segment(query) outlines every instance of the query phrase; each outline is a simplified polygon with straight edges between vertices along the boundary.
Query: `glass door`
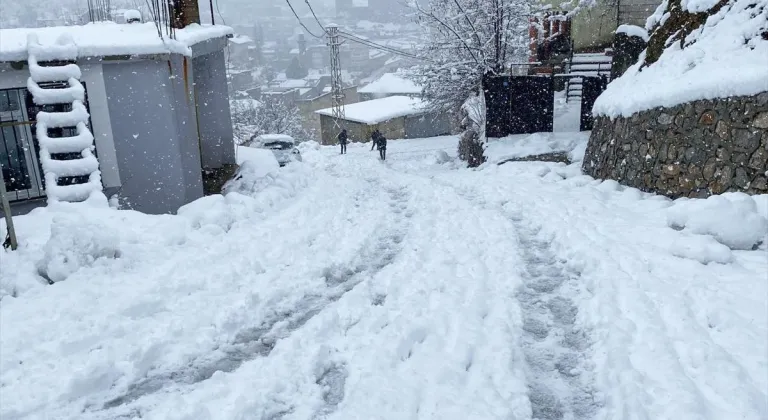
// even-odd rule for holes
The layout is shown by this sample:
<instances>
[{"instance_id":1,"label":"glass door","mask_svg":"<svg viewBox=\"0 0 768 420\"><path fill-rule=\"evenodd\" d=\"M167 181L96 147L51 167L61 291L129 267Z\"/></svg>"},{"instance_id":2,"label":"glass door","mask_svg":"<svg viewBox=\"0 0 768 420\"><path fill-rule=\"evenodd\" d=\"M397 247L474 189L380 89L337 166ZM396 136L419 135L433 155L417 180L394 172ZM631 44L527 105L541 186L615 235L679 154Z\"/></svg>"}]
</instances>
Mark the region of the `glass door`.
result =
<instances>
[{"instance_id":1,"label":"glass door","mask_svg":"<svg viewBox=\"0 0 768 420\"><path fill-rule=\"evenodd\" d=\"M9 201L16 201L37 198L44 195L44 190L40 168L32 139L31 124L24 105L25 89L11 89L9 90L0 90L0 163Z\"/></svg>"}]
</instances>

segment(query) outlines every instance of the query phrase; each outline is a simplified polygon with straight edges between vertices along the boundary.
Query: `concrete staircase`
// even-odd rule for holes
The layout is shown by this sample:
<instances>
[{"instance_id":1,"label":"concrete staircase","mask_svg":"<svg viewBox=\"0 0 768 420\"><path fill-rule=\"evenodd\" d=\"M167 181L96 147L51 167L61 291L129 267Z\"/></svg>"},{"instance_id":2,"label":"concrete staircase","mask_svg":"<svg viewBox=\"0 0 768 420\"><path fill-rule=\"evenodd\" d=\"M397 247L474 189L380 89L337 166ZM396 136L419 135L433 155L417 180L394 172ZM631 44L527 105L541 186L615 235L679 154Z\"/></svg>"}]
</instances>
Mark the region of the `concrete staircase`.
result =
<instances>
[{"instance_id":1,"label":"concrete staircase","mask_svg":"<svg viewBox=\"0 0 768 420\"><path fill-rule=\"evenodd\" d=\"M567 101L577 100L581 100L582 94L582 84L583 78L578 76L605 76L610 80L612 60L612 56L601 53L584 53L582 54L574 54L568 61L566 65L566 74L568 75L566 83Z\"/></svg>"}]
</instances>

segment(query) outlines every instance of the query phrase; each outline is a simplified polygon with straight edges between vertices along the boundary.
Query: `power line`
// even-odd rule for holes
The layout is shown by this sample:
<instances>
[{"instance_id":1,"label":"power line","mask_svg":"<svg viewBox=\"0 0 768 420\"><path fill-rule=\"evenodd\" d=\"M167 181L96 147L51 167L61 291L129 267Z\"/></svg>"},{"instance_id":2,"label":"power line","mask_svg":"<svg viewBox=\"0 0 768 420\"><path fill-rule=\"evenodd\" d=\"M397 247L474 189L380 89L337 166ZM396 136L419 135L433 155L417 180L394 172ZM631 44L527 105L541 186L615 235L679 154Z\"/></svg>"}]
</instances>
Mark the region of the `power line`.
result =
<instances>
[{"instance_id":1,"label":"power line","mask_svg":"<svg viewBox=\"0 0 768 420\"><path fill-rule=\"evenodd\" d=\"M301 26L312 36L318 39L323 39L323 37L315 34L311 31L308 28L302 21L301 19L290 2L290 0L285 0L291 10Z\"/></svg>"},{"instance_id":2,"label":"power line","mask_svg":"<svg viewBox=\"0 0 768 420\"><path fill-rule=\"evenodd\" d=\"M409 53L390 47L379 44L356 36L345 32L339 32L339 35L351 41L359 43L370 47L376 49L409 58L416 59L423 59L414 54Z\"/></svg>"},{"instance_id":3,"label":"power line","mask_svg":"<svg viewBox=\"0 0 768 420\"><path fill-rule=\"evenodd\" d=\"M387 46L382 45L366 39L344 32L339 33L346 38L359 43L364 44L373 48L393 53L393 54L400 55L412 58L420 58L413 54L409 53Z\"/></svg>"},{"instance_id":4,"label":"power line","mask_svg":"<svg viewBox=\"0 0 768 420\"><path fill-rule=\"evenodd\" d=\"M325 27L326 26L322 24L315 13L310 3L309 4L309 0L305 0L305 2L307 5L315 20L318 24L323 30L324 32L326 31Z\"/></svg>"}]
</instances>

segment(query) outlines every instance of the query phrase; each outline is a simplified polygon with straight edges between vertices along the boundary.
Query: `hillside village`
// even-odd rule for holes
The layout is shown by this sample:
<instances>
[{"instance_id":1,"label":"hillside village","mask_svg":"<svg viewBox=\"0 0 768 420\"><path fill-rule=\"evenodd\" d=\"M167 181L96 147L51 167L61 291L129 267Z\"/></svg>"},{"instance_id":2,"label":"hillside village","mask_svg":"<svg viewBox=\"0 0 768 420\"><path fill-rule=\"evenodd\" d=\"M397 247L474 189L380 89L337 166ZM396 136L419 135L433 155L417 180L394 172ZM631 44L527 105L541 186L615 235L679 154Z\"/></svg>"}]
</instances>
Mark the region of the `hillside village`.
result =
<instances>
[{"instance_id":1,"label":"hillside village","mask_svg":"<svg viewBox=\"0 0 768 420\"><path fill-rule=\"evenodd\" d=\"M319 419L721 420L768 419L768 0L572 1L553 6L530 0L320 0L254 1L4 0L0 5L0 419L314 420Z\"/></svg>"}]
</instances>

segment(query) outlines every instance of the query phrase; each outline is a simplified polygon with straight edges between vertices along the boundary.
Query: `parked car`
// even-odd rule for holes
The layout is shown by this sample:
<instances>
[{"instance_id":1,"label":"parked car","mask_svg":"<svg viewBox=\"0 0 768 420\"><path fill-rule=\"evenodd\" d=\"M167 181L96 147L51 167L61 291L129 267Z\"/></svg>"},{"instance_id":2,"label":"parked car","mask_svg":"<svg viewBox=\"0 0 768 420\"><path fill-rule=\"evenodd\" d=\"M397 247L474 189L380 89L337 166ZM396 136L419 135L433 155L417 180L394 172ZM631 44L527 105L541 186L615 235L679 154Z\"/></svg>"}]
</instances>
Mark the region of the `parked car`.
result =
<instances>
[{"instance_id":1,"label":"parked car","mask_svg":"<svg viewBox=\"0 0 768 420\"><path fill-rule=\"evenodd\" d=\"M262 135L255 135L244 146L255 148L267 149L272 151L281 167L293 161L302 161L301 155L299 151L296 147L296 142L291 136L280 134L266 134Z\"/></svg>"}]
</instances>

